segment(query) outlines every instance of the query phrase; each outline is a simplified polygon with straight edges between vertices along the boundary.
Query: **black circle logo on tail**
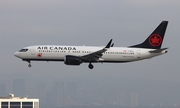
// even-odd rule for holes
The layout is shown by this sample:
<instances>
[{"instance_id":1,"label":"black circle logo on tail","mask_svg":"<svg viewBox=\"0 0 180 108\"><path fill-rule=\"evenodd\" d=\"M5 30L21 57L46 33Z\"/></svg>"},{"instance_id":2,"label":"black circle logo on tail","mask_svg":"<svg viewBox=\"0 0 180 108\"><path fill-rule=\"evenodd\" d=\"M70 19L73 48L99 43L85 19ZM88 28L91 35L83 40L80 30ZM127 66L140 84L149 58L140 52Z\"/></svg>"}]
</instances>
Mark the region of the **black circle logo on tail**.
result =
<instances>
[{"instance_id":1,"label":"black circle logo on tail","mask_svg":"<svg viewBox=\"0 0 180 108\"><path fill-rule=\"evenodd\" d=\"M162 37L158 34L152 34L149 38L149 42L151 46L157 46L161 45L162 41Z\"/></svg>"}]
</instances>

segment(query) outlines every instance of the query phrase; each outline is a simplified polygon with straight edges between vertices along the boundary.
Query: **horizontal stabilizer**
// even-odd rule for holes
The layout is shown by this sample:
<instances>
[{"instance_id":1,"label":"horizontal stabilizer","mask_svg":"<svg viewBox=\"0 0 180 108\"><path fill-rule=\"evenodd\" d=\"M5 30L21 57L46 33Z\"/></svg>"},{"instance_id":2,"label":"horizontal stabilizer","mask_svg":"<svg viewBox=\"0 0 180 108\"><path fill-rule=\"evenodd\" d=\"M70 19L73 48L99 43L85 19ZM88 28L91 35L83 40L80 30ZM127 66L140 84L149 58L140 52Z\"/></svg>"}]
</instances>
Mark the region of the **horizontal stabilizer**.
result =
<instances>
[{"instance_id":1,"label":"horizontal stabilizer","mask_svg":"<svg viewBox=\"0 0 180 108\"><path fill-rule=\"evenodd\" d=\"M159 53L169 48L161 48L163 49L158 49L150 51L148 52L153 53Z\"/></svg>"}]
</instances>

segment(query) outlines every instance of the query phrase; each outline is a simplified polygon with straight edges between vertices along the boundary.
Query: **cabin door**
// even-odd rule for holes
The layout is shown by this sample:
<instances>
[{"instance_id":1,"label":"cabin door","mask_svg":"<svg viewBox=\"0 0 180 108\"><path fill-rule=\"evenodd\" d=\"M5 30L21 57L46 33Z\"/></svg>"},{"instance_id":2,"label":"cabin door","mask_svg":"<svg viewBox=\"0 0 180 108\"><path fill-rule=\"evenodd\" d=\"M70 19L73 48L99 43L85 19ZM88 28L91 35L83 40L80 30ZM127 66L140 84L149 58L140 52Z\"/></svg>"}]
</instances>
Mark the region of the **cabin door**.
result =
<instances>
[{"instance_id":1,"label":"cabin door","mask_svg":"<svg viewBox=\"0 0 180 108\"><path fill-rule=\"evenodd\" d=\"M141 51L139 49L137 52L137 58L141 58Z\"/></svg>"},{"instance_id":2,"label":"cabin door","mask_svg":"<svg viewBox=\"0 0 180 108\"><path fill-rule=\"evenodd\" d=\"M36 53L35 49L31 49L31 55L35 55Z\"/></svg>"}]
</instances>

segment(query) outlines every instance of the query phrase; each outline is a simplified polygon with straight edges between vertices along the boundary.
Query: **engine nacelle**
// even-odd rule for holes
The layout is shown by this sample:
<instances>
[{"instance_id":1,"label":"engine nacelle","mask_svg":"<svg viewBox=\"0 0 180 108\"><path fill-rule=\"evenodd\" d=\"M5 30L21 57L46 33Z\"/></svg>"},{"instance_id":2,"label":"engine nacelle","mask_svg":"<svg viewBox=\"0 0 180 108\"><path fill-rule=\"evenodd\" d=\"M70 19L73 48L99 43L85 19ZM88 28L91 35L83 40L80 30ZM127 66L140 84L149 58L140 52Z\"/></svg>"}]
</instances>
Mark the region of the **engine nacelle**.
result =
<instances>
[{"instance_id":1,"label":"engine nacelle","mask_svg":"<svg viewBox=\"0 0 180 108\"><path fill-rule=\"evenodd\" d=\"M83 62L82 61L79 57L70 55L66 55L64 58L64 64L69 65L79 65Z\"/></svg>"}]
</instances>

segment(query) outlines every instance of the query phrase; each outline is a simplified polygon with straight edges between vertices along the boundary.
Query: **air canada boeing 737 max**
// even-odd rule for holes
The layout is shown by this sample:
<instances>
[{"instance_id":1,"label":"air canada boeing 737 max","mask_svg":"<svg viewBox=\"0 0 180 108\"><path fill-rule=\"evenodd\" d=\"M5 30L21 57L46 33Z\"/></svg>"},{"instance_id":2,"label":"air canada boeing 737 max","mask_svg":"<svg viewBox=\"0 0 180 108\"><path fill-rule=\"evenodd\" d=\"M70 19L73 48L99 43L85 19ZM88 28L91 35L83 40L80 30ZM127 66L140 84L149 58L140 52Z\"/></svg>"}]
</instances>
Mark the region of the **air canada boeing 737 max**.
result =
<instances>
[{"instance_id":1,"label":"air canada boeing 737 max","mask_svg":"<svg viewBox=\"0 0 180 108\"><path fill-rule=\"evenodd\" d=\"M89 63L88 67L93 70L93 66L92 63L103 62L116 63L120 63L136 61L140 60L147 59L167 53L167 48L161 48L161 47L165 33L168 23L168 21L162 21L159 25L150 35L143 43L127 47L113 47L114 44L112 44L112 38L105 47L91 46L69 46L49 45L43 45L29 46L22 49L14 53L15 56L23 60L24 61L26 61L30 64L27 66L31 67L31 61L64 61L64 64L69 65L79 65L82 63Z\"/></svg>"}]
</instances>

